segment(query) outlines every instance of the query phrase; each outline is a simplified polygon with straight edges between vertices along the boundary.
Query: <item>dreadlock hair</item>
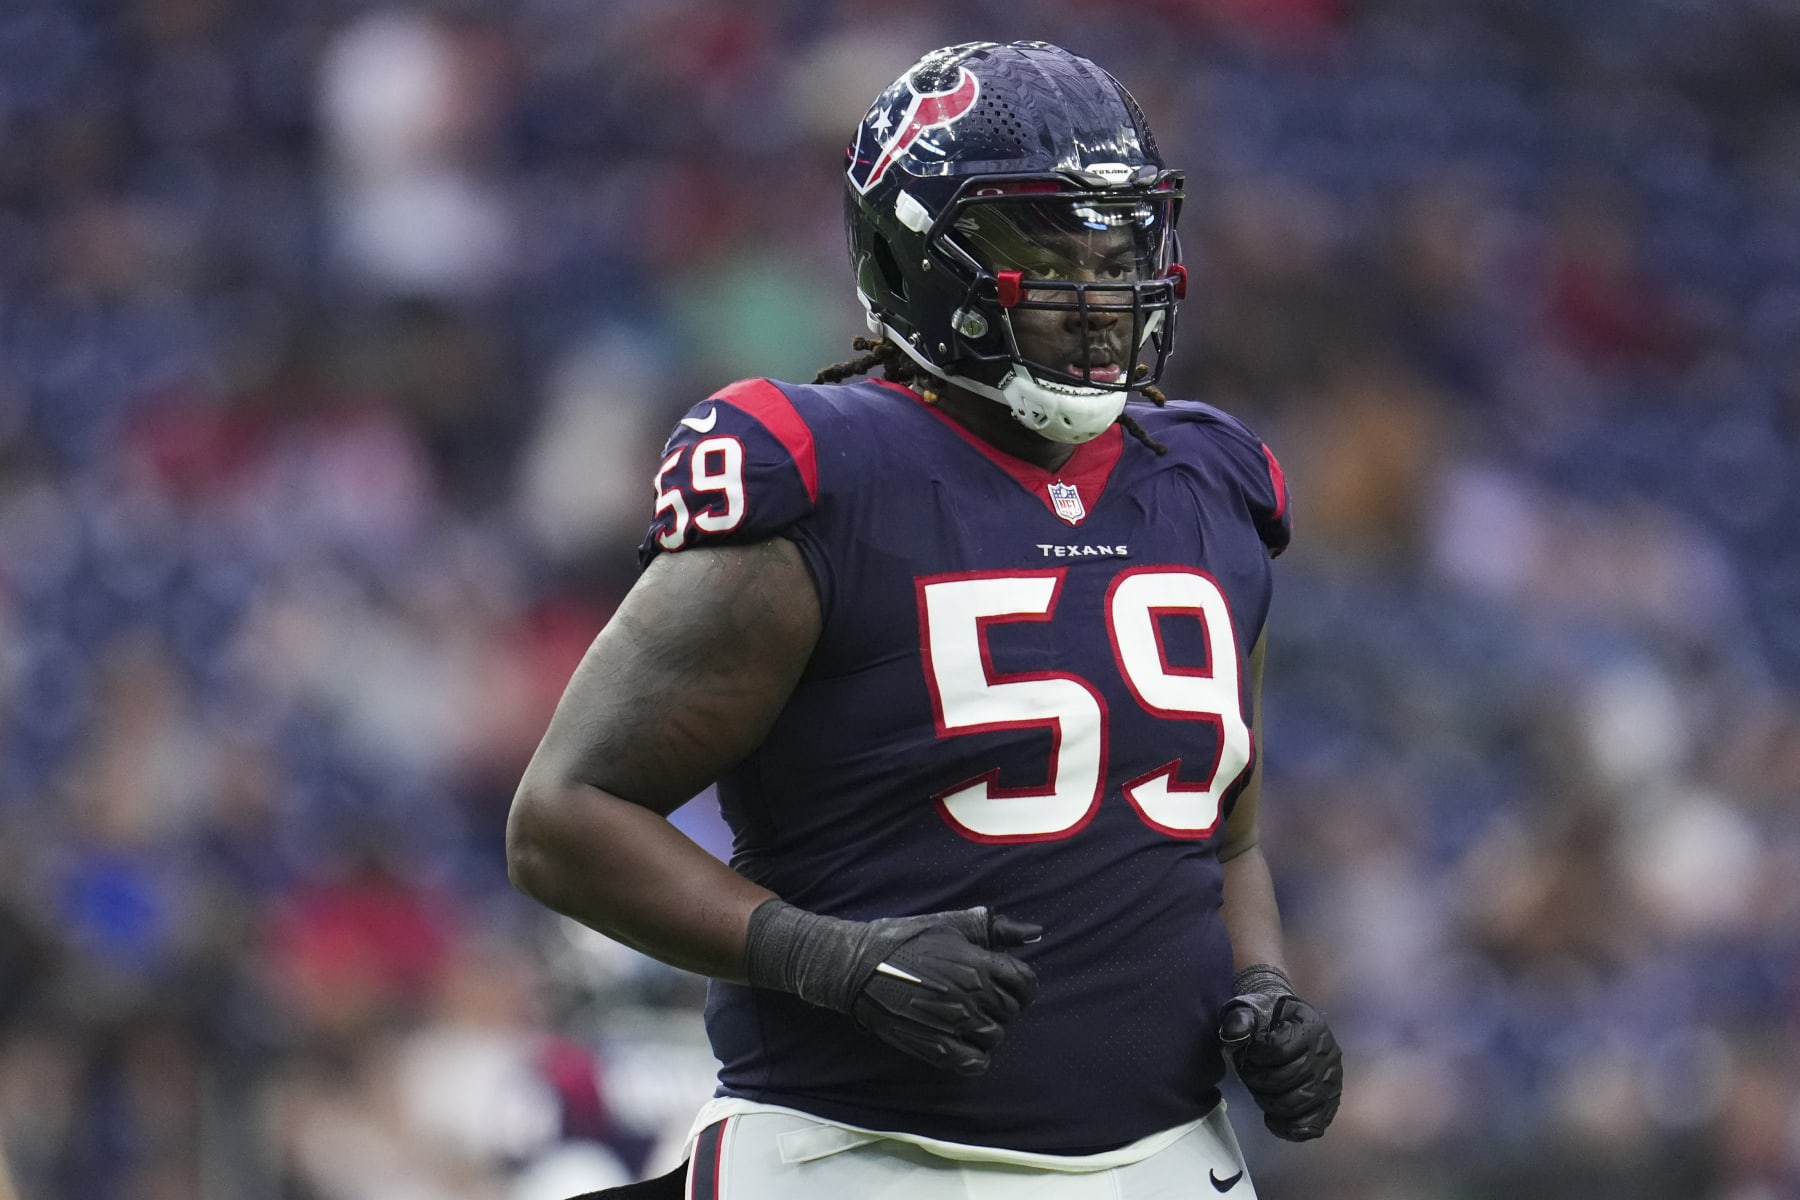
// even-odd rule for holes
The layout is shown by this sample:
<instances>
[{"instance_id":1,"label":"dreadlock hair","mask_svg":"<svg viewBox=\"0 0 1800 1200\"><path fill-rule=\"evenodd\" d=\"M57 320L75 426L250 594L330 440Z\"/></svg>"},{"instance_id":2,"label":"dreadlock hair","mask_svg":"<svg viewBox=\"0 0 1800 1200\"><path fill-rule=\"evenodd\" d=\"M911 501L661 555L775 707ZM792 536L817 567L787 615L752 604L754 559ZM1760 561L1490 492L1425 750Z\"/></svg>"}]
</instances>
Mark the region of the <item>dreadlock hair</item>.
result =
<instances>
[{"instance_id":1,"label":"dreadlock hair","mask_svg":"<svg viewBox=\"0 0 1800 1200\"><path fill-rule=\"evenodd\" d=\"M872 339L859 336L853 339L852 348L862 353L857 357L821 368L812 380L814 384L841 382L853 376L863 375L879 365L885 379L907 386L937 382L895 344L885 339ZM1116 421L1124 430L1158 456L1167 455L1167 447L1155 439L1128 413L1121 411ZM1137 389L1156 406L1161 407L1167 403L1166 395L1154 385L1146 384ZM917 389L927 403L937 403L938 395L933 386L922 386ZM1139 372L1144 373L1148 369L1140 365Z\"/></svg>"},{"instance_id":2,"label":"dreadlock hair","mask_svg":"<svg viewBox=\"0 0 1800 1200\"><path fill-rule=\"evenodd\" d=\"M1158 456L1165 456L1168 452L1168 447L1150 436L1137 421L1126 412L1122 410L1117 420L1125 430ZM1144 384L1137 389L1147 399L1159 408L1166 405L1167 397L1159 388L1152 384ZM1137 369L1138 373L1143 374L1148 372L1148 367L1140 364Z\"/></svg>"},{"instance_id":3,"label":"dreadlock hair","mask_svg":"<svg viewBox=\"0 0 1800 1200\"><path fill-rule=\"evenodd\" d=\"M929 376L895 344L885 339L874 339L858 336L853 339L852 348L864 352L860 357L822 368L816 374L813 383L838 383L852 376L865 374L880 365L885 379L907 386L924 382ZM936 403L937 397L935 390L919 389L928 403Z\"/></svg>"}]
</instances>

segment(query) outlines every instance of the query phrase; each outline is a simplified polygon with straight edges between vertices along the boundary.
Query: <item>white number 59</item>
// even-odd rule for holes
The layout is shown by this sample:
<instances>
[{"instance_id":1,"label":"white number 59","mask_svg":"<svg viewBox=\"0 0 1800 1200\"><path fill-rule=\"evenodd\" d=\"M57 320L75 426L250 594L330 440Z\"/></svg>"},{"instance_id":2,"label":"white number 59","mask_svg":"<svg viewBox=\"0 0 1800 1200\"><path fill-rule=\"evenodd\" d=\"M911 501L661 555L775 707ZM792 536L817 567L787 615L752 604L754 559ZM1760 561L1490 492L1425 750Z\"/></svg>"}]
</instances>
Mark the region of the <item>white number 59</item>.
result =
<instances>
[{"instance_id":1,"label":"white number 59","mask_svg":"<svg viewBox=\"0 0 1800 1200\"><path fill-rule=\"evenodd\" d=\"M986 630L992 623L1051 620L1066 570L928 578L918 582L923 654L940 738L1011 728L1046 727L1053 735L1045 787L1001 789L998 765L938 796L941 811L961 833L976 840L1007 843L1069 837L1093 818L1101 800L1110 745L1105 699L1086 680L1059 671L999 674L992 665ZM1228 603L1217 583L1203 573L1173 566L1122 571L1106 596L1106 624L1115 662L1138 705L1159 718L1211 722L1218 731L1218 751L1201 784L1179 782L1180 757L1125 783L1121 791L1147 825L1176 837L1208 837L1217 825L1223 798L1252 762L1252 740L1242 709L1239 659ZM1194 616L1204 628L1209 662L1204 669L1170 667L1163 649L1158 621L1169 616Z\"/></svg>"},{"instance_id":2,"label":"white number 59","mask_svg":"<svg viewBox=\"0 0 1800 1200\"><path fill-rule=\"evenodd\" d=\"M680 486L665 489L664 479L680 462L687 448L679 449L664 460L654 478L654 487L657 493L654 515L660 517L665 511L674 514L670 527L656 535L656 541L667 550L680 550L685 544L690 525L706 533L725 533L737 528L746 512L743 476L743 445L736 437L721 435L704 439L692 447L689 477L693 492L716 493L722 497L721 504L691 512Z\"/></svg>"}]
</instances>

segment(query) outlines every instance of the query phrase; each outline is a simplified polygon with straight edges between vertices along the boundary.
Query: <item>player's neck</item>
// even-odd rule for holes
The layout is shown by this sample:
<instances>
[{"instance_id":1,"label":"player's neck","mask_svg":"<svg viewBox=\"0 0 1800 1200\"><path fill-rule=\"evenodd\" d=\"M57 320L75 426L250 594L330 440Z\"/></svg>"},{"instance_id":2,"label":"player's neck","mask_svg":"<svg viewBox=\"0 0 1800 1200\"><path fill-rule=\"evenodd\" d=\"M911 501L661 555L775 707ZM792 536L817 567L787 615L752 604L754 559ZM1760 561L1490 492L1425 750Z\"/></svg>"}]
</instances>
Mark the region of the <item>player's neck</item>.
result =
<instances>
[{"instance_id":1,"label":"player's neck","mask_svg":"<svg viewBox=\"0 0 1800 1200\"><path fill-rule=\"evenodd\" d=\"M1003 404L951 385L939 387L938 409L997 449L1047 471L1054 471L1063 466L1074 452L1074 446L1049 440L1019 424Z\"/></svg>"}]
</instances>

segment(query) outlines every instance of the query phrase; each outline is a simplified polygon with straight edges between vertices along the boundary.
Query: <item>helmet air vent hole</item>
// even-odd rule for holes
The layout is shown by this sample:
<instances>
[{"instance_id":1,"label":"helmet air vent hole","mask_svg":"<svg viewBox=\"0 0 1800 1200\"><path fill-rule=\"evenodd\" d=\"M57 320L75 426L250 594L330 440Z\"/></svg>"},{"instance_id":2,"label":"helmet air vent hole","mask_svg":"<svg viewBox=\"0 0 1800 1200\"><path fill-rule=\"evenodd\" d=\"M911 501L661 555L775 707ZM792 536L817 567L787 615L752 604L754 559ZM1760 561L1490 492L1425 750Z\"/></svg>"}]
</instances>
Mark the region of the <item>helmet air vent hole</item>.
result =
<instances>
[{"instance_id":1,"label":"helmet air vent hole","mask_svg":"<svg viewBox=\"0 0 1800 1200\"><path fill-rule=\"evenodd\" d=\"M896 261L886 238L878 237L873 241L872 254L876 265L888 288L904 302L906 296L905 278Z\"/></svg>"}]
</instances>

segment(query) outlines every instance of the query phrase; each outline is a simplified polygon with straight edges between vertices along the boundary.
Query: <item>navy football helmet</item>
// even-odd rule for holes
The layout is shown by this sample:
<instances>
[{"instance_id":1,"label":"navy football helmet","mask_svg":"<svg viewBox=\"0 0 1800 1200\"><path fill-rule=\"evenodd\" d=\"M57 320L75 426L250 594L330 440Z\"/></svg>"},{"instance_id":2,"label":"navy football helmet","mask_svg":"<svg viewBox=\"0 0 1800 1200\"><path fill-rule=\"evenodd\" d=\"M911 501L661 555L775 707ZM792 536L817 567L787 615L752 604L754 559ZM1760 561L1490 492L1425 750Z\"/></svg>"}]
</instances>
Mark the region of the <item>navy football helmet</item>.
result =
<instances>
[{"instance_id":1,"label":"navy football helmet","mask_svg":"<svg viewBox=\"0 0 1800 1200\"><path fill-rule=\"evenodd\" d=\"M1088 60L1045 42L977 43L939 49L925 56L876 98L847 151L846 219L858 291L873 332L894 342L929 374L1008 405L1022 425L1055 440L1076 444L1093 438L1117 419L1131 390L1156 382L1165 366L1186 281L1174 228L1182 197L1182 175L1165 167L1139 106L1119 82Z\"/></svg>"}]
</instances>

